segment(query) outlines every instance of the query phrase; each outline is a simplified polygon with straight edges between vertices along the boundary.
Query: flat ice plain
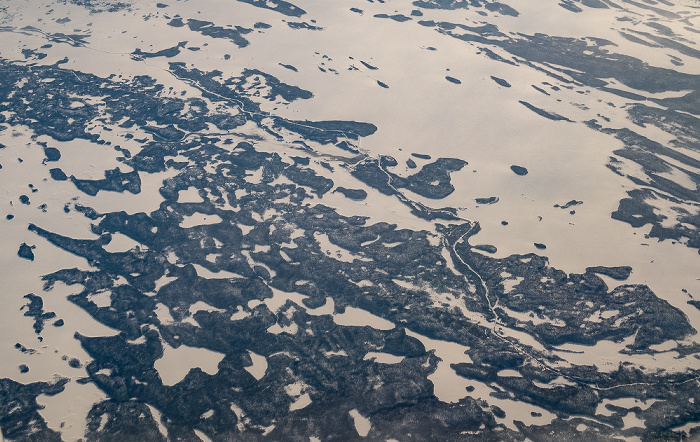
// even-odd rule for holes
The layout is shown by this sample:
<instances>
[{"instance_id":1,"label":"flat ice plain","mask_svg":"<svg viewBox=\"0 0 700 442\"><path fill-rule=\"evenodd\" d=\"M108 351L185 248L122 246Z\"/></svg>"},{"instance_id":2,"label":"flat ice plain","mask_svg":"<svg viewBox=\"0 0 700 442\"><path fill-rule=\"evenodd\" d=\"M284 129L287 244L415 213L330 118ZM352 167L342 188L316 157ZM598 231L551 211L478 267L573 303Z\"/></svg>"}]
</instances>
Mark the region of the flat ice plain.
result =
<instances>
[{"instance_id":1,"label":"flat ice plain","mask_svg":"<svg viewBox=\"0 0 700 442\"><path fill-rule=\"evenodd\" d=\"M162 0L18 0L0 7L0 440L570 440L680 440L700 438L700 7L694 0L413 0Z\"/></svg>"}]
</instances>

